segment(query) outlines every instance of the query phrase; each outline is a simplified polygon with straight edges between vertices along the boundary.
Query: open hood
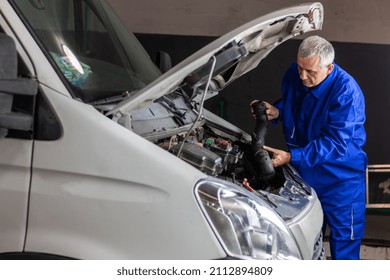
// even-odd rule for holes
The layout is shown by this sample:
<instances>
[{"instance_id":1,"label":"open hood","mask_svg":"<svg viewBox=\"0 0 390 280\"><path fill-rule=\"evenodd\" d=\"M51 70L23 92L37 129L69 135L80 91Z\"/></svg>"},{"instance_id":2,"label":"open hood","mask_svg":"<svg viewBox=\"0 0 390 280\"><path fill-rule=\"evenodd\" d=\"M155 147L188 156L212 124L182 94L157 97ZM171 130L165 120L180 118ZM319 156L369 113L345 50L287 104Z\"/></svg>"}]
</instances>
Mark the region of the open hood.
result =
<instances>
[{"instance_id":1,"label":"open hood","mask_svg":"<svg viewBox=\"0 0 390 280\"><path fill-rule=\"evenodd\" d=\"M321 3L316 2L298 5L276 11L258 18L230 32L209 44L177 65L144 88L125 99L106 114L109 115L125 115L150 103L162 96L170 93L179 87L184 86L192 88L194 98L206 89L210 92L215 93L221 90L236 79L254 68L277 46L292 37L300 35L310 31L321 30L323 21L323 7Z\"/></svg>"}]
</instances>

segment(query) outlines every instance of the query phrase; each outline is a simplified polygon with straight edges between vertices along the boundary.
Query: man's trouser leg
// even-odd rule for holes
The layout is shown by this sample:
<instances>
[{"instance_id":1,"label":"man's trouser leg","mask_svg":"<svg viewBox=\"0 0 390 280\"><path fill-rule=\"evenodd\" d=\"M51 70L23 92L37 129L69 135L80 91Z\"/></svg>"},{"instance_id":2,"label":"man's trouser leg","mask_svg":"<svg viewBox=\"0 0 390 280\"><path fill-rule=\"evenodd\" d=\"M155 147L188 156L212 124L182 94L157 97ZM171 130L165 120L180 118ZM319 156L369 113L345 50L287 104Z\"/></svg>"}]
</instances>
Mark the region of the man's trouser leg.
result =
<instances>
[{"instance_id":1,"label":"man's trouser leg","mask_svg":"<svg viewBox=\"0 0 390 280\"><path fill-rule=\"evenodd\" d=\"M359 260L360 258L360 253L361 239L355 240L340 240L330 239L330 244L331 256L333 260Z\"/></svg>"}]
</instances>

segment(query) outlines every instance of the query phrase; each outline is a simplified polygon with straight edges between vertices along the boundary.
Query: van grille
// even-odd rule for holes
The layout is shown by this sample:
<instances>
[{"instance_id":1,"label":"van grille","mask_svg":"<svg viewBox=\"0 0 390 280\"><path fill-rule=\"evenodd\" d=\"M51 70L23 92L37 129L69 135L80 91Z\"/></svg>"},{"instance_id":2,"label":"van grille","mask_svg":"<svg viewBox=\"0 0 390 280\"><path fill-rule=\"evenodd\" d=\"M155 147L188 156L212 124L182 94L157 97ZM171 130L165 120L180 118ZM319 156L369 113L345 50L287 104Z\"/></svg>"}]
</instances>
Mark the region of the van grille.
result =
<instances>
[{"instance_id":1,"label":"van grille","mask_svg":"<svg viewBox=\"0 0 390 280\"><path fill-rule=\"evenodd\" d=\"M318 236L314 245L313 255L312 259L315 260L324 260L326 257L323 241L323 236L321 231L320 234Z\"/></svg>"}]
</instances>

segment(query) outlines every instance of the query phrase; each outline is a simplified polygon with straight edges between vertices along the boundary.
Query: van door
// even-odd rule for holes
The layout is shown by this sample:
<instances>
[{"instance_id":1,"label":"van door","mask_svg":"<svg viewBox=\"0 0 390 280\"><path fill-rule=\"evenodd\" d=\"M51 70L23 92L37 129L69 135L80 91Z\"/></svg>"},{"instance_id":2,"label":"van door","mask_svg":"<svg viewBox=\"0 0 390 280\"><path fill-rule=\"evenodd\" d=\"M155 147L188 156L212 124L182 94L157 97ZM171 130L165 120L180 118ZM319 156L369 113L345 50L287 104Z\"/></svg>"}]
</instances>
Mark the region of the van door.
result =
<instances>
[{"instance_id":1,"label":"van door","mask_svg":"<svg viewBox=\"0 0 390 280\"><path fill-rule=\"evenodd\" d=\"M47 143L60 137L61 133L60 126L44 94L38 90L38 82L34 79L24 78L24 72L19 70L15 78L9 77L2 79L2 74L7 71L3 68L9 69L2 59L2 54L8 57L12 57L4 51L2 39L5 35L9 39L4 33L0 33L0 253L11 252L22 252L25 248L25 240L27 235L31 188L34 171L33 165L34 151L37 141ZM19 66L23 64L21 59L19 59ZM17 57L15 49L13 54Z\"/></svg>"},{"instance_id":2,"label":"van door","mask_svg":"<svg viewBox=\"0 0 390 280\"><path fill-rule=\"evenodd\" d=\"M0 253L5 252L14 252L23 250L27 219L28 198L31 174L31 163L32 157L33 141L14 138L8 138L0 139L0 228Z\"/></svg>"},{"instance_id":3,"label":"van door","mask_svg":"<svg viewBox=\"0 0 390 280\"><path fill-rule=\"evenodd\" d=\"M31 169L33 145L32 135L33 121L33 112L35 104L35 98L37 91L37 83L33 79L21 78L18 72L18 62L15 41L4 33L0 33L0 253L5 252L15 252L23 250L26 231L28 202L31 177Z\"/></svg>"}]
</instances>

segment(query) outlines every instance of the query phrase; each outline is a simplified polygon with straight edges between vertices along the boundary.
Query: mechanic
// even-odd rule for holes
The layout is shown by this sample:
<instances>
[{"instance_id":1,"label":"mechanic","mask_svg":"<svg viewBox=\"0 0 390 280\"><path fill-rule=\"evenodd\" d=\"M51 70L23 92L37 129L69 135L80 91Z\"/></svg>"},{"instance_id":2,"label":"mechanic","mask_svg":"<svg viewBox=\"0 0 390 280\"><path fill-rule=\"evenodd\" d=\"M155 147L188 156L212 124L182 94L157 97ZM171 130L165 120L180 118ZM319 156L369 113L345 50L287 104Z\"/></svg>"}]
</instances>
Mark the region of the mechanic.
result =
<instances>
[{"instance_id":1,"label":"mechanic","mask_svg":"<svg viewBox=\"0 0 390 280\"><path fill-rule=\"evenodd\" d=\"M367 156L363 149L366 141L366 134L364 126L365 118L365 103L364 96L357 82L345 71L334 62L335 53L332 45L326 40L318 36L312 36L304 39L298 49L297 60L286 72L282 82L282 98L272 105L265 101L267 118L275 123L282 122L284 135L288 151L263 146L272 154L272 164L276 167L289 162L315 190L320 200L324 213L323 234L329 226L330 237L329 241L332 259L360 259L360 248L365 228L366 169L367 163Z\"/></svg>"}]
</instances>

